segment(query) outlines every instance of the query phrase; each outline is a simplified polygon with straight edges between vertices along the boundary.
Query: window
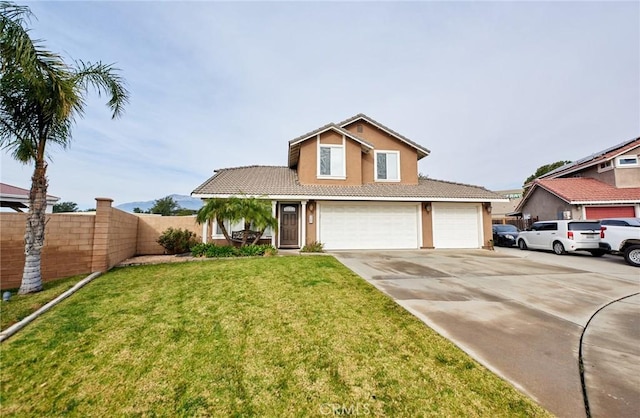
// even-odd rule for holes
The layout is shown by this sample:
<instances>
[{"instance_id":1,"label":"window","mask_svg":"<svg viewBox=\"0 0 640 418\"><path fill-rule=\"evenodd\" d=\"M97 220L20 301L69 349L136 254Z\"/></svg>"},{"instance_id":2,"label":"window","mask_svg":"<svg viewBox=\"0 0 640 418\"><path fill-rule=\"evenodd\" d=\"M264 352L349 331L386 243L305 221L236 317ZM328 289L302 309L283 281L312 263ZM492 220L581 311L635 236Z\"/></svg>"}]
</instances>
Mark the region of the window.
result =
<instances>
[{"instance_id":1,"label":"window","mask_svg":"<svg viewBox=\"0 0 640 418\"><path fill-rule=\"evenodd\" d=\"M612 169L612 161L610 160L608 161L606 161L599 164L598 168L598 172L606 171Z\"/></svg>"},{"instance_id":2,"label":"window","mask_svg":"<svg viewBox=\"0 0 640 418\"><path fill-rule=\"evenodd\" d=\"M634 167L639 165L638 162L638 157L636 156L621 156L616 159L616 166L619 167Z\"/></svg>"},{"instance_id":3,"label":"window","mask_svg":"<svg viewBox=\"0 0 640 418\"><path fill-rule=\"evenodd\" d=\"M340 145L319 145L319 160L318 177L344 178L345 174L345 169L344 146Z\"/></svg>"},{"instance_id":4,"label":"window","mask_svg":"<svg viewBox=\"0 0 640 418\"><path fill-rule=\"evenodd\" d=\"M375 151L375 177L377 181L400 181L400 156L398 151Z\"/></svg>"}]
</instances>

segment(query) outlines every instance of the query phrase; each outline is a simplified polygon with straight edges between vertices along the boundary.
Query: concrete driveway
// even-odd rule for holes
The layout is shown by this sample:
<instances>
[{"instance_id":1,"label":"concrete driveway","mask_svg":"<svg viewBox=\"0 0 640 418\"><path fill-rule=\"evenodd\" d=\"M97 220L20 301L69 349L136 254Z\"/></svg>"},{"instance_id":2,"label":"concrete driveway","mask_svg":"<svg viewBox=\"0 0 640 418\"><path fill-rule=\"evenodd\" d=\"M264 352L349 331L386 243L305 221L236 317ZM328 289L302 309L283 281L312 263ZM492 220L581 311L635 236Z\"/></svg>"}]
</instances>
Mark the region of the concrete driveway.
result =
<instances>
[{"instance_id":1,"label":"concrete driveway","mask_svg":"<svg viewBox=\"0 0 640 418\"><path fill-rule=\"evenodd\" d=\"M560 256L550 253L499 248L495 251L477 250L458 250L333 252L337 259L484 365L510 382L557 416L564 417L586 417L583 393L586 391L591 417L638 417L640 409L640 295L640 269L626 265L621 258L610 256L595 258L589 255L572 255ZM579 367L580 357L584 366L584 392Z\"/></svg>"}]
</instances>

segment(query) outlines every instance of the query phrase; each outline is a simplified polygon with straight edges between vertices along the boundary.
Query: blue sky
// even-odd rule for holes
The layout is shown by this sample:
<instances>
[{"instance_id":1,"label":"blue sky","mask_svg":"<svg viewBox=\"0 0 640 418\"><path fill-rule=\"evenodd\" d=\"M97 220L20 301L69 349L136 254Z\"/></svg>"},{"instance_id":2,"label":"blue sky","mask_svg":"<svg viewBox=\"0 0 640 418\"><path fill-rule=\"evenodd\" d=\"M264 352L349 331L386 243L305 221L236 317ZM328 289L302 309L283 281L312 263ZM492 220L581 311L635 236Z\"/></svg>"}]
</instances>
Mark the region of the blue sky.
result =
<instances>
[{"instance_id":1,"label":"blue sky","mask_svg":"<svg viewBox=\"0 0 640 418\"><path fill-rule=\"evenodd\" d=\"M433 151L420 162L419 171L433 178L483 186L493 190L516 188L539 166L562 159L574 160L640 135L640 2L79 2L29 2L36 19L31 22L32 34L66 58L117 64L128 84L132 99L122 119L111 120L103 98L91 93L85 117L77 121L69 150L50 148L49 193L79 204L81 208L94 207L94 197L112 197L116 204L159 198L173 193L187 194L213 174L213 169L247 165L287 165L287 141L325 124L364 113ZM32 167L19 165L3 150L1 182L29 188Z\"/></svg>"}]
</instances>

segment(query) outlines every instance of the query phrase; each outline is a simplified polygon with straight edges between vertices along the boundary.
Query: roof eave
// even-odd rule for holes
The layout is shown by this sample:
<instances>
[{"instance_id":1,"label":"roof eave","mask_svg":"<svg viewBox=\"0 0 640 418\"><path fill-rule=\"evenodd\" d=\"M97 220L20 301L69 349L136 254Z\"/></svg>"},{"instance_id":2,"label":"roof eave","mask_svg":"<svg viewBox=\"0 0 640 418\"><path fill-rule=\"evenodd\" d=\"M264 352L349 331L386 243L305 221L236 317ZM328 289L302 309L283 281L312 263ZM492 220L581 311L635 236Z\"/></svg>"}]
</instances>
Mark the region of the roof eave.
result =
<instances>
[{"instance_id":1,"label":"roof eave","mask_svg":"<svg viewBox=\"0 0 640 418\"><path fill-rule=\"evenodd\" d=\"M316 200L361 201L373 201L422 202L426 201L437 202L459 202L480 203L489 202L493 203L504 202L509 202L509 199L497 198L463 198L431 197L426 196L418 197L391 197L379 196L375 197L367 196L343 196L321 195L299 195L291 194L255 195L247 194L246 197L251 197L274 200ZM192 193L191 196L195 198L205 199L220 198L227 198L237 196L237 194L219 193L221 194L207 193L196 194Z\"/></svg>"}]
</instances>

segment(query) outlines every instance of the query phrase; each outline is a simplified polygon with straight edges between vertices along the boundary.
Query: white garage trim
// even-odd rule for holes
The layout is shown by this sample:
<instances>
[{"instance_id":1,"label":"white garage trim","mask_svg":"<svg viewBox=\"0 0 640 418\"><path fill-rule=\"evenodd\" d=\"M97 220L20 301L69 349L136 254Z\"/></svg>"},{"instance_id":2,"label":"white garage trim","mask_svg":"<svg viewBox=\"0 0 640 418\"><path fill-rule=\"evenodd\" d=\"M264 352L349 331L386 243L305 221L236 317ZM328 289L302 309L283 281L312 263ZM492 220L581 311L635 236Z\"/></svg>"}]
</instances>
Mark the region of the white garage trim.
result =
<instances>
[{"instance_id":1,"label":"white garage trim","mask_svg":"<svg viewBox=\"0 0 640 418\"><path fill-rule=\"evenodd\" d=\"M405 202L348 202L326 201L317 203L317 233L318 241L324 244L324 248L329 250L342 249L418 249L422 244L422 226L420 209L421 205L417 203Z\"/></svg>"},{"instance_id":2,"label":"white garage trim","mask_svg":"<svg viewBox=\"0 0 640 418\"><path fill-rule=\"evenodd\" d=\"M481 248L483 244L482 211L482 206L478 204L446 203L433 203L432 207L433 227L433 242L435 248Z\"/></svg>"}]
</instances>

